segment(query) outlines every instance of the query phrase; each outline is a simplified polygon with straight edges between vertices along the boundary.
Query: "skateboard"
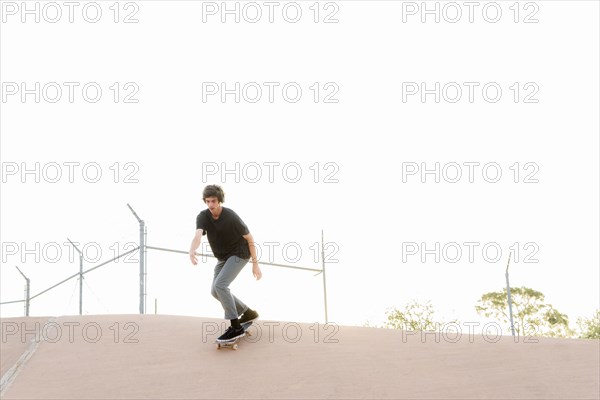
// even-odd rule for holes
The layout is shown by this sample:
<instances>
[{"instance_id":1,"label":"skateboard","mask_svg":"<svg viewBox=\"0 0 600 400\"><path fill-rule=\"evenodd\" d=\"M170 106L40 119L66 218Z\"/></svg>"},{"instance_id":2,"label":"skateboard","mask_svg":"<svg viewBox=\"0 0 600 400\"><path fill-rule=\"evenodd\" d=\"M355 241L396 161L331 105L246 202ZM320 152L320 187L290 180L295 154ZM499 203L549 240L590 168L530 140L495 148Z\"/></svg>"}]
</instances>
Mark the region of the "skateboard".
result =
<instances>
[{"instance_id":1,"label":"skateboard","mask_svg":"<svg viewBox=\"0 0 600 400\"><path fill-rule=\"evenodd\" d=\"M228 341L216 341L216 345L217 349L226 348L230 348L233 350L237 350L239 346L239 341L245 337L243 336L242 336L235 339ZM241 326L244 330L244 331L247 336L251 336L250 332L248 332L248 328L252 325L253 321L252 321L241 324Z\"/></svg>"}]
</instances>

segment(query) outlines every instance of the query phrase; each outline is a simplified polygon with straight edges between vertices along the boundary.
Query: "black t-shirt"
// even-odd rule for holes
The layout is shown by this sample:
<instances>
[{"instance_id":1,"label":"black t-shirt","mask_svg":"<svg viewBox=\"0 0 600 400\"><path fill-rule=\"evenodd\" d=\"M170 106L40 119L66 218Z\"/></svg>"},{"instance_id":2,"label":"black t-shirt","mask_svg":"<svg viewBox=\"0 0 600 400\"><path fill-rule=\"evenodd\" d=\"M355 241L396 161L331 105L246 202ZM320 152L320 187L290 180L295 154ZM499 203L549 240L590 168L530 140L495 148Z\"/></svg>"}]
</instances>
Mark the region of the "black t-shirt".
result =
<instances>
[{"instance_id":1,"label":"black t-shirt","mask_svg":"<svg viewBox=\"0 0 600 400\"><path fill-rule=\"evenodd\" d=\"M214 219L209 209L204 210L198 214L196 221L196 229L203 229L203 234L207 234L208 240L213 253L218 260L223 261L234 255L244 259L250 258L248 243L242 236L249 233L248 227L234 211L228 208L222 207L222 211L218 219Z\"/></svg>"}]
</instances>

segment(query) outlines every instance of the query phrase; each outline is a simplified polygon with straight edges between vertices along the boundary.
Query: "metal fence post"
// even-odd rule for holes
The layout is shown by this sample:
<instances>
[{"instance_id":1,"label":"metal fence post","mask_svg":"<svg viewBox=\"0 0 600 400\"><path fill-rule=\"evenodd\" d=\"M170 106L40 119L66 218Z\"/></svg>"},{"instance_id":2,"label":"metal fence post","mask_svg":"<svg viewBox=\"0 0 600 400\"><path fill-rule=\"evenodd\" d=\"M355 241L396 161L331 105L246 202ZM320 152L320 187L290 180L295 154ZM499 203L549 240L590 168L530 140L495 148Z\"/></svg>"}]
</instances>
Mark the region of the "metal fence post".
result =
<instances>
[{"instance_id":1,"label":"metal fence post","mask_svg":"<svg viewBox=\"0 0 600 400\"><path fill-rule=\"evenodd\" d=\"M16 268L26 281L25 296L25 316L29 316L30 300L30 279L26 277L22 271L16 265Z\"/></svg>"}]
</instances>

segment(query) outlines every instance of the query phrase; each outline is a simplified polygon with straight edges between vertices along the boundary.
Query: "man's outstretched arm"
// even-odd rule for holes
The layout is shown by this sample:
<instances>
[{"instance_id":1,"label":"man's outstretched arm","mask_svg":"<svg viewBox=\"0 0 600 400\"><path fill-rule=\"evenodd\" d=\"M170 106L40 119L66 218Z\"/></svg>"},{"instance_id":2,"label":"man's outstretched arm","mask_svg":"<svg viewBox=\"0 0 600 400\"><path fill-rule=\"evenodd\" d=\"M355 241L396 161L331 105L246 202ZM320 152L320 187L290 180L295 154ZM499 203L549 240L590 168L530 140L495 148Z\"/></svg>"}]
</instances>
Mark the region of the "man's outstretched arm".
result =
<instances>
[{"instance_id":1,"label":"man's outstretched arm","mask_svg":"<svg viewBox=\"0 0 600 400\"><path fill-rule=\"evenodd\" d=\"M197 258L195 252L201 244L201 240L203 233L203 229L197 229L194 238L193 238L189 252L190 259L193 265L197 265Z\"/></svg>"},{"instance_id":2,"label":"man's outstretched arm","mask_svg":"<svg viewBox=\"0 0 600 400\"><path fill-rule=\"evenodd\" d=\"M258 261L256 253L256 248L254 243L254 239L250 232L246 235L243 235L243 237L248 243L252 264L253 265L252 270L254 277L258 280L262 277L262 273L260 268L258 264Z\"/></svg>"}]
</instances>

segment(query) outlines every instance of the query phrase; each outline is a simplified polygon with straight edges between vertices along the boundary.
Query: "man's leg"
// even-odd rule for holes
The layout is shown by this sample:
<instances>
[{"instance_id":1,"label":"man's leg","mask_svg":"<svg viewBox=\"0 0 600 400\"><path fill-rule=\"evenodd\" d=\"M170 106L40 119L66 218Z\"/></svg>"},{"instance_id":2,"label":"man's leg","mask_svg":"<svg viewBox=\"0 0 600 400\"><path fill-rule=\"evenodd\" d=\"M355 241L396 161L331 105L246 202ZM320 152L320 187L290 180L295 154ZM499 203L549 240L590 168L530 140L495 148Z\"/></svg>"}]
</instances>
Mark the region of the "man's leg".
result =
<instances>
[{"instance_id":1,"label":"man's leg","mask_svg":"<svg viewBox=\"0 0 600 400\"><path fill-rule=\"evenodd\" d=\"M213 280L211 286L211 295L220 301L217 293L215 289L215 282L225 263L225 261L218 261L214 269L214 275Z\"/></svg>"},{"instance_id":2,"label":"man's leg","mask_svg":"<svg viewBox=\"0 0 600 400\"><path fill-rule=\"evenodd\" d=\"M225 261L220 261L215 268L215 274L211 291L212 295L220 301L223 307L225 314L225 319L233 320L239 318L237 317L249 308L240 300L231 294L229 286L246 264L247 264L248 260L242 259L236 256L232 256Z\"/></svg>"}]
</instances>

